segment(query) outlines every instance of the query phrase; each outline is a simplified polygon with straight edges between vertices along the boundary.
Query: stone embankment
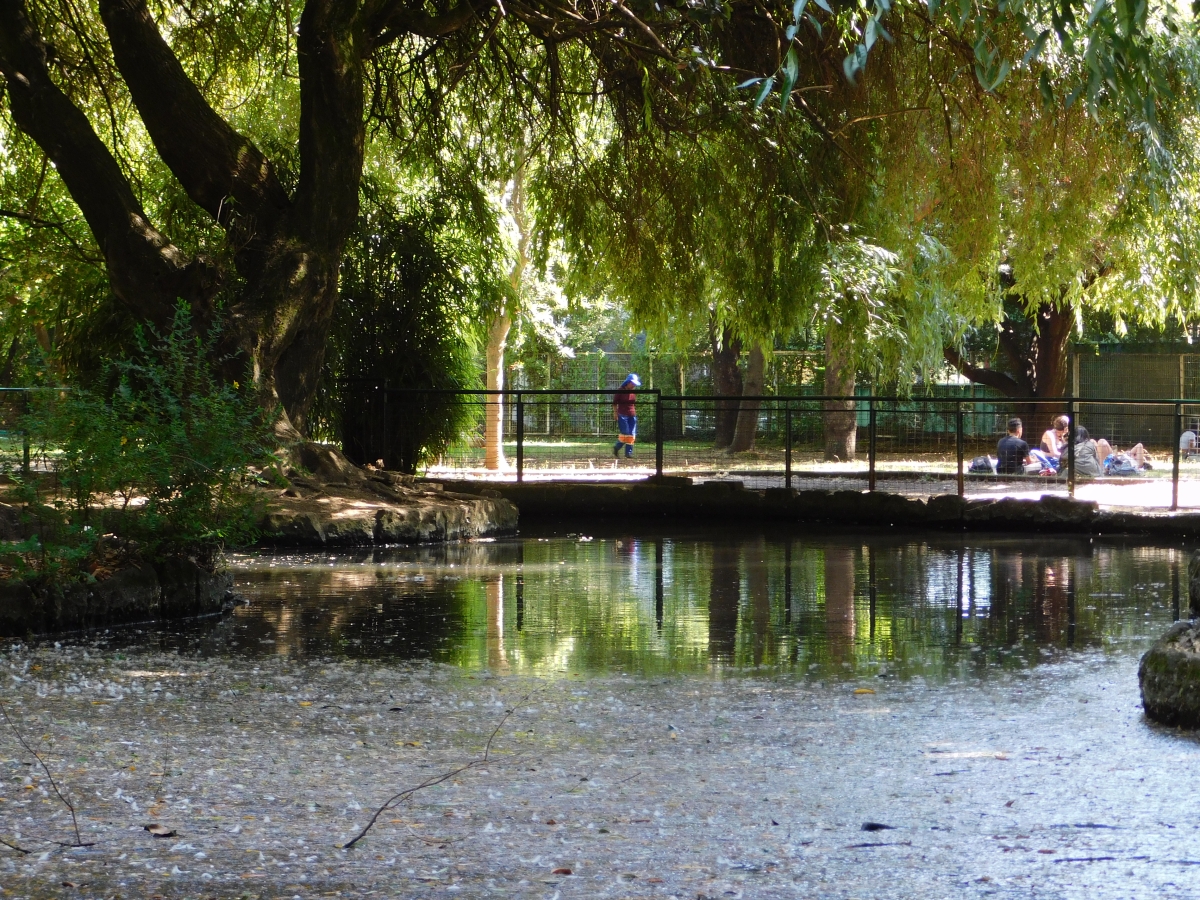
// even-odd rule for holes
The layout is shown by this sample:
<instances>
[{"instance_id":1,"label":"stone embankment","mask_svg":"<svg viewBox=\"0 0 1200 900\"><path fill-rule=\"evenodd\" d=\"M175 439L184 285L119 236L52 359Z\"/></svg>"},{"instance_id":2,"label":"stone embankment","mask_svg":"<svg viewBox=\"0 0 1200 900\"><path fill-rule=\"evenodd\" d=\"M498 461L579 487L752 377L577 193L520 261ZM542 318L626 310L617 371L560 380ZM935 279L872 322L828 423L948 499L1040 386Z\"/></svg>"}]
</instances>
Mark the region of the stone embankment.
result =
<instances>
[{"instance_id":1,"label":"stone embankment","mask_svg":"<svg viewBox=\"0 0 1200 900\"><path fill-rule=\"evenodd\" d=\"M261 543L276 546L315 547L350 547L459 540L515 532L518 520L517 506L491 491L468 493L443 490L441 484L418 482L409 477L385 471L339 482L295 477L287 491L273 491L267 498L267 511L261 523Z\"/></svg>"},{"instance_id":2,"label":"stone embankment","mask_svg":"<svg viewBox=\"0 0 1200 900\"><path fill-rule=\"evenodd\" d=\"M143 562L129 565L94 583L43 584L14 579L0 580L0 636L21 636L84 629L151 620L183 618L221 613L233 600L233 576L225 571L211 572L187 559L175 558L152 564Z\"/></svg>"},{"instance_id":3,"label":"stone embankment","mask_svg":"<svg viewBox=\"0 0 1200 900\"><path fill-rule=\"evenodd\" d=\"M1071 533L1176 533L1179 526L1200 535L1200 515L1150 516L1101 510L1096 502L1049 496L1036 500L1008 498L965 499L945 494L928 500L887 493L835 490L745 489L741 482L706 482L694 485L687 478L666 478L656 481L628 484L541 483L488 485L489 491L512 502L520 511L521 523L586 523L599 520L644 524L663 522L718 526L728 522L867 527L916 527L936 529ZM482 490L478 483L444 482L445 489L462 492Z\"/></svg>"},{"instance_id":4,"label":"stone embankment","mask_svg":"<svg viewBox=\"0 0 1200 900\"><path fill-rule=\"evenodd\" d=\"M1173 539L1200 536L1200 511L1178 512L1101 509L1097 503L1049 495L1037 500L1012 498L960 498L952 494L923 499L888 493L845 490L746 489L740 481L715 481L692 484L689 478L668 477L644 482L616 484L557 483L495 484L481 485L476 482L442 482L445 490L466 493L484 490L511 501L519 510L522 524L582 525L599 521L651 524L658 522L696 526L719 526L731 522L879 528L916 526L925 529L1012 532L1146 535Z\"/></svg>"},{"instance_id":5,"label":"stone embankment","mask_svg":"<svg viewBox=\"0 0 1200 900\"><path fill-rule=\"evenodd\" d=\"M1162 636L1142 658L1139 667L1139 678L1144 710L1148 718L1165 724L1194 729L1200 727L1200 623L1197 619L1200 614L1200 552L1191 557L1189 565L1189 609L1191 620L1178 622Z\"/></svg>"},{"instance_id":6,"label":"stone embankment","mask_svg":"<svg viewBox=\"0 0 1200 900\"><path fill-rule=\"evenodd\" d=\"M304 464L312 476L292 472L288 488L258 488L265 512L260 524L260 542L265 545L319 548L448 541L515 532L518 509L500 496L455 493L393 473L357 469L332 452L311 451ZM105 627L141 621L184 618L220 613L234 602L232 575L178 557L148 563L134 553L103 569L94 582L45 583L12 577L0 581L0 636L20 636ZM0 503L0 540L17 541L27 536L20 509Z\"/></svg>"}]
</instances>

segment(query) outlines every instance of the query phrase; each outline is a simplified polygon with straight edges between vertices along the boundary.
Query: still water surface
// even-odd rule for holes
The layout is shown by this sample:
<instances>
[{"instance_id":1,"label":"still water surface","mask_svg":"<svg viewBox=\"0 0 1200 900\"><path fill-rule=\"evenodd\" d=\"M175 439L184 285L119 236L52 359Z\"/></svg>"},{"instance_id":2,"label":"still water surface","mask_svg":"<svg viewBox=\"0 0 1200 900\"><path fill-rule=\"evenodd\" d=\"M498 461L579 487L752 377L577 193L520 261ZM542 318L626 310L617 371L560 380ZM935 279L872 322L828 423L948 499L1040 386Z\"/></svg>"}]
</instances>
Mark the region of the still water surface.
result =
<instances>
[{"instance_id":1,"label":"still water surface","mask_svg":"<svg viewBox=\"0 0 1200 900\"><path fill-rule=\"evenodd\" d=\"M130 737L178 779L155 789L184 796L168 812L189 843L146 842L143 812L105 811L94 820L120 823L98 845L91 870L21 859L30 879L95 881L127 896L142 867L162 873L161 894L175 896L190 876L197 896L234 895L253 877L279 897L339 890L344 895L460 896L824 898L1192 898L1200 896L1200 822L1188 783L1200 760L1196 737L1146 723L1139 705L1136 660L1186 605L1189 548L1072 538L755 533L542 535L502 541L354 553L240 556L234 562L238 590L250 601L225 618L109 634L125 653L73 656L70 664L105 668L89 682L123 694L92 699L35 681L33 658L13 659L28 716L43 702L55 723L80 721L79 739L128 761ZM368 854L333 850L335 836L352 835L381 794L471 757L505 705L520 697L518 719L501 734L504 761L425 795L379 831ZM88 793L119 808L140 775L105 762ZM164 682L134 693L131 668ZM550 878L560 865L574 869L572 878Z\"/></svg>"},{"instance_id":2,"label":"still water surface","mask_svg":"<svg viewBox=\"0 0 1200 900\"><path fill-rule=\"evenodd\" d=\"M468 668L532 674L780 672L825 679L871 675L957 679L1033 667L1083 649L1136 654L1186 609L1186 549L1077 538L903 537L876 534L715 537L711 532L682 537L565 535L359 552L245 555L234 560L237 589L249 602L219 625L199 624L180 637L197 650L218 654L432 660Z\"/></svg>"}]
</instances>

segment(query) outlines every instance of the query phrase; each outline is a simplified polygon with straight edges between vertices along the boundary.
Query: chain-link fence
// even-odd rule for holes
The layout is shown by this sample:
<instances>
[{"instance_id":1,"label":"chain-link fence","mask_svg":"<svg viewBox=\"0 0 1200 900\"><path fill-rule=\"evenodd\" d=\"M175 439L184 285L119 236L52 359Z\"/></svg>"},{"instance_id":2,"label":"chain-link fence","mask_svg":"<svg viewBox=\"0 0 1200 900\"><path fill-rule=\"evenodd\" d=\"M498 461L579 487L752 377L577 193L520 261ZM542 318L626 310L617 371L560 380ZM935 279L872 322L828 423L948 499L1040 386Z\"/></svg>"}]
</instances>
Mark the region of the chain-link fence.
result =
<instances>
[{"instance_id":1,"label":"chain-link fence","mask_svg":"<svg viewBox=\"0 0 1200 900\"><path fill-rule=\"evenodd\" d=\"M1011 496L1072 495L1110 505L1151 508L1200 507L1200 454L1193 451L1200 428L1200 401L1099 399L1013 399L957 397L681 396L654 389L636 391L636 433L621 438L614 407L615 390L563 390L434 392L378 389L373 403L389 405L390 413L365 417L375 430L370 458L391 467L405 441L404 424L429 407L432 395L450 399L467 424L438 457L424 461L421 471L432 477L519 481L556 479L635 480L657 475L688 476L695 480L739 480L749 487L833 488L888 491L910 495ZM1028 451L1010 460L1000 445L1018 418ZM1066 440L1081 426L1089 432L1085 441Z\"/></svg>"}]
</instances>

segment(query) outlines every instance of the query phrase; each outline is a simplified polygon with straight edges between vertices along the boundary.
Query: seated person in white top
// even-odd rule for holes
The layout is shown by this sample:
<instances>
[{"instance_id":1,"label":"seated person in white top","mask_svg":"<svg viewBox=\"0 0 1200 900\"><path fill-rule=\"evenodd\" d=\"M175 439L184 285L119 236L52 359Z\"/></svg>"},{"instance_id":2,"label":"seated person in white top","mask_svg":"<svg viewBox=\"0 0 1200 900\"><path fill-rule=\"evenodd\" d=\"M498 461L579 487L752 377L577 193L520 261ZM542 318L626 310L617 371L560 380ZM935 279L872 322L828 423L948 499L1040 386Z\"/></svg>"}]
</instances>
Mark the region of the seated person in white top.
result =
<instances>
[{"instance_id":1,"label":"seated person in white top","mask_svg":"<svg viewBox=\"0 0 1200 900\"><path fill-rule=\"evenodd\" d=\"M1179 446L1182 458L1186 458L1196 455L1200 455L1200 449L1198 446L1197 435L1195 431L1188 430L1181 433Z\"/></svg>"},{"instance_id":2,"label":"seated person in white top","mask_svg":"<svg viewBox=\"0 0 1200 900\"><path fill-rule=\"evenodd\" d=\"M1061 470L1061 456L1066 447L1066 437L1069 421L1065 415L1060 415L1053 420L1051 427L1043 434L1040 446L1030 450L1030 456L1040 464L1043 469Z\"/></svg>"},{"instance_id":3,"label":"seated person in white top","mask_svg":"<svg viewBox=\"0 0 1200 900\"><path fill-rule=\"evenodd\" d=\"M1069 421L1066 415L1060 415L1053 420L1051 428L1044 432L1039 449L1052 459L1059 459L1066 446L1066 438Z\"/></svg>"}]
</instances>

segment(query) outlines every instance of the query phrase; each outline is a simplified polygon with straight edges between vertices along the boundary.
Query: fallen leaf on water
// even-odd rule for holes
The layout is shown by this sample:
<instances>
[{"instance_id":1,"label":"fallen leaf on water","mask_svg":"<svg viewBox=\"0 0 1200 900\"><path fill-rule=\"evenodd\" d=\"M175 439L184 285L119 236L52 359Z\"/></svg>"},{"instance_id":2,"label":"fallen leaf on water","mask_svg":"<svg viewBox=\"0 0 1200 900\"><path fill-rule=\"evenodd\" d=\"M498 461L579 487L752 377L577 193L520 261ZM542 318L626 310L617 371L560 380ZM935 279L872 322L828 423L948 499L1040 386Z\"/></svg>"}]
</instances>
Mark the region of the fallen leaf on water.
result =
<instances>
[{"instance_id":1,"label":"fallen leaf on water","mask_svg":"<svg viewBox=\"0 0 1200 900\"><path fill-rule=\"evenodd\" d=\"M178 835L176 831L160 824L155 823L143 826L145 830L156 837L173 837Z\"/></svg>"},{"instance_id":2,"label":"fallen leaf on water","mask_svg":"<svg viewBox=\"0 0 1200 900\"><path fill-rule=\"evenodd\" d=\"M1041 854L1052 854L1056 852L1054 849L1039 849L1037 852Z\"/></svg>"},{"instance_id":3,"label":"fallen leaf on water","mask_svg":"<svg viewBox=\"0 0 1200 900\"><path fill-rule=\"evenodd\" d=\"M877 692L875 690L868 688L856 688L853 693L857 695L875 694Z\"/></svg>"},{"instance_id":4,"label":"fallen leaf on water","mask_svg":"<svg viewBox=\"0 0 1200 900\"><path fill-rule=\"evenodd\" d=\"M552 818L547 820L546 820L545 824L548 825L556 825L558 824L556 820Z\"/></svg>"},{"instance_id":5,"label":"fallen leaf on water","mask_svg":"<svg viewBox=\"0 0 1200 900\"><path fill-rule=\"evenodd\" d=\"M663 883L663 879L655 877L652 877L645 880L649 883L659 884Z\"/></svg>"},{"instance_id":6,"label":"fallen leaf on water","mask_svg":"<svg viewBox=\"0 0 1200 900\"><path fill-rule=\"evenodd\" d=\"M552 872L552 874L557 875L564 875L569 876L574 874L571 868L565 867L555 868Z\"/></svg>"},{"instance_id":7,"label":"fallen leaf on water","mask_svg":"<svg viewBox=\"0 0 1200 900\"><path fill-rule=\"evenodd\" d=\"M302 707L309 707L313 706L312 701L300 701L299 704Z\"/></svg>"},{"instance_id":8,"label":"fallen leaf on water","mask_svg":"<svg viewBox=\"0 0 1200 900\"><path fill-rule=\"evenodd\" d=\"M1014 805L1015 801L1016 800L1011 800L1004 803L1005 807L1010 808Z\"/></svg>"}]
</instances>

